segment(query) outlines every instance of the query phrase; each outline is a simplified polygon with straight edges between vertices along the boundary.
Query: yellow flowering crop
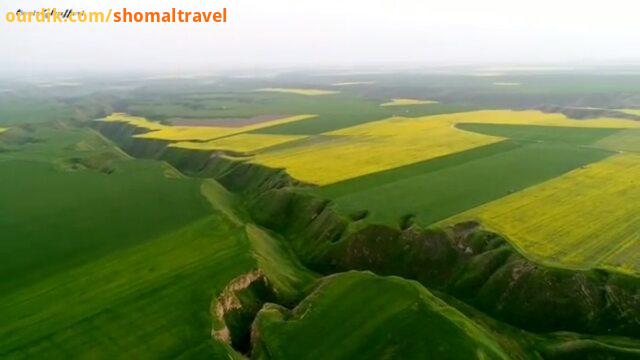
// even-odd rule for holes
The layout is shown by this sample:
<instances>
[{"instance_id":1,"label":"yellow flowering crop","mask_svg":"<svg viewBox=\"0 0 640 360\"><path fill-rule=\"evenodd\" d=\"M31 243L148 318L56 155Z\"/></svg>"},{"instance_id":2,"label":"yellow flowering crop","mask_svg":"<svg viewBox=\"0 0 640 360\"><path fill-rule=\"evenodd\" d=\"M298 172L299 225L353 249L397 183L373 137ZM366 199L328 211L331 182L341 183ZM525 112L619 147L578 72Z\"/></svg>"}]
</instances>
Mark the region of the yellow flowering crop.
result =
<instances>
[{"instance_id":1,"label":"yellow flowering crop","mask_svg":"<svg viewBox=\"0 0 640 360\"><path fill-rule=\"evenodd\" d=\"M386 170L500 141L501 138L457 130L450 123L442 121L433 121L428 118L396 118L368 123L331 132L324 133L333 140L305 146L258 154L252 161L271 167L285 168L293 177L312 184L325 185L372 173Z\"/></svg>"},{"instance_id":2,"label":"yellow flowering crop","mask_svg":"<svg viewBox=\"0 0 640 360\"><path fill-rule=\"evenodd\" d=\"M540 261L556 263L566 267L585 268L595 267L615 269L623 272L640 274L640 197L640 154L621 154L573 171L567 174L473 209L445 221L449 223L472 219L480 221L485 227L505 235L526 254Z\"/></svg>"},{"instance_id":3,"label":"yellow flowering crop","mask_svg":"<svg viewBox=\"0 0 640 360\"><path fill-rule=\"evenodd\" d=\"M469 112L434 116L443 119L445 118L455 123L474 123L497 124L529 125L548 126L576 127L597 128L640 128L640 122L632 120L609 118L602 118L578 120L567 118L564 114L556 113L546 113L531 110L525 111L497 110L484 110Z\"/></svg>"},{"instance_id":4,"label":"yellow flowering crop","mask_svg":"<svg viewBox=\"0 0 640 360\"><path fill-rule=\"evenodd\" d=\"M244 133L205 142L179 142L169 145L172 147L200 150L222 150L246 153L250 153L258 151L262 149L300 139L304 138L307 136L289 135L252 134L248 133Z\"/></svg>"},{"instance_id":5,"label":"yellow flowering crop","mask_svg":"<svg viewBox=\"0 0 640 360\"><path fill-rule=\"evenodd\" d=\"M136 127L145 129L150 130L162 130L168 126L156 122L150 121L143 117L134 116L124 113L114 113L100 120L108 122L120 122L127 123Z\"/></svg>"},{"instance_id":6,"label":"yellow flowering crop","mask_svg":"<svg viewBox=\"0 0 640 360\"><path fill-rule=\"evenodd\" d=\"M153 139L171 141L207 141L223 137L281 124L309 119L316 117L316 115L299 115L282 118L240 127L202 126L177 126L165 125L155 122L150 121L142 117L133 116L122 113L114 113L101 120L103 121L114 122L124 122L140 128L146 129L151 131L142 134L134 135L138 138Z\"/></svg>"}]
</instances>

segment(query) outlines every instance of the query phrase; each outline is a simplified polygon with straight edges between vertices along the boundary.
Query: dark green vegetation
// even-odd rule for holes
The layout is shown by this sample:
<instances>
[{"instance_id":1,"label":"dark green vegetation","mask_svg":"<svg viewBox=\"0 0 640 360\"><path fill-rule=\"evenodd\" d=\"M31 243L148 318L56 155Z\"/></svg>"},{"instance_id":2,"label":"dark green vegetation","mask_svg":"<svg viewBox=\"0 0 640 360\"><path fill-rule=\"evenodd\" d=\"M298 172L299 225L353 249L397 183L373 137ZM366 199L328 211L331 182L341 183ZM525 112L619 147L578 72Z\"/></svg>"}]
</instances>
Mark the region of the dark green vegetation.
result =
<instances>
[{"instance_id":1,"label":"dark green vegetation","mask_svg":"<svg viewBox=\"0 0 640 360\"><path fill-rule=\"evenodd\" d=\"M357 178L314 190L320 196L333 199L337 212L348 215L364 210L369 210L368 222L397 225L403 217L409 217L419 224L429 225L466 210L538 183L558 176L581 166L603 159L612 153L606 151L567 145L560 143L535 143L506 141L461 153Z\"/></svg>"}]
</instances>

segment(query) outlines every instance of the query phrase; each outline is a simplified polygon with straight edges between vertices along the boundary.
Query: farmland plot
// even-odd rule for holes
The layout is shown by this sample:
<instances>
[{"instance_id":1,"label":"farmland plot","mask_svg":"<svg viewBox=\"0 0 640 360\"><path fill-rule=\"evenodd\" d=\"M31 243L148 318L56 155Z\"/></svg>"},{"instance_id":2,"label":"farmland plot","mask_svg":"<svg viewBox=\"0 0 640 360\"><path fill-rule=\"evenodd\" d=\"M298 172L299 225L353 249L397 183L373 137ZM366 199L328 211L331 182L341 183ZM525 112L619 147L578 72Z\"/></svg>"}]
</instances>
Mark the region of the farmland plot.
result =
<instances>
[{"instance_id":1,"label":"farmland plot","mask_svg":"<svg viewBox=\"0 0 640 360\"><path fill-rule=\"evenodd\" d=\"M636 274L640 273L640 185L640 156L635 154L621 154L576 170L565 175L463 213L449 220L453 222L472 219L478 220L486 227L505 235L526 254L544 262L551 262L570 267L582 268L601 267Z\"/></svg>"}]
</instances>

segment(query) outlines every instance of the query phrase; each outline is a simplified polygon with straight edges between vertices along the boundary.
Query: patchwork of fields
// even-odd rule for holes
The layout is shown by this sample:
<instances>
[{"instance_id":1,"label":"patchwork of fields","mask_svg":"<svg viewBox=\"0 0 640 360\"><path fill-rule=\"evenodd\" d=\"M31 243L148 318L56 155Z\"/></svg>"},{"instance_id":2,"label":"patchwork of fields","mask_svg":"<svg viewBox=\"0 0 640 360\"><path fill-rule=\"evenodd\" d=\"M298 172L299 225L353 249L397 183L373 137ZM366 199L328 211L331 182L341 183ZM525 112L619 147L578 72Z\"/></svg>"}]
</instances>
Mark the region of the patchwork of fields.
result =
<instances>
[{"instance_id":1,"label":"patchwork of fields","mask_svg":"<svg viewBox=\"0 0 640 360\"><path fill-rule=\"evenodd\" d=\"M315 135L297 135L253 132L262 129L276 129L281 125L319 121L308 114L238 127L205 127L167 126L141 118L118 114L108 117L106 121L124 121L151 131L136 137L172 141L172 147L202 150L220 150L250 156L247 161L274 168L283 168L296 179L318 186L307 190L333 200L335 210L347 215L368 211L366 221L396 226L407 219L427 226L461 213L476 216L484 223L516 241L527 253L571 267L608 266L632 272L638 265L638 259L622 259L618 249L633 246L636 235L593 229L604 234L599 238L582 226L574 225L586 232L574 230L574 234L546 234L540 229L538 235L521 235L525 230L513 228L490 210L477 214L470 209L516 197L528 200L531 188L567 174L594 163L604 162L616 152L638 152L640 125L636 121L611 118L572 120L561 114L532 111L484 110L412 118L395 117L342 128ZM575 252L571 257L558 249L569 249L586 236L599 245L582 246L583 256ZM560 245L537 249L530 243L544 242L546 237L559 238L568 237ZM396 99L387 105L409 106L423 104L407 99ZM583 207L576 198L568 198L564 203L571 207ZM557 215L568 221L567 229L577 219L564 215ZM543 220L529 209L525 217ZM597 260L591 256L588 250L601 255ZM536 224L536 228L555 229ZM612 205L621 200L611 199ZM587 218L574 211L573 215Z\"/></svg>"},{"instance_id":2,"label":"patchwork of fields","mask_svg":"<svg viewBox=\"0 0 640 360\"><path fill-rule=\"evenodd\" d=\"M318 185L327 185L455 153L504 140L515 135L513 131L506 131L498 136L490 135L483 136L475 132L457 128L457 124L534 125L542 127L556 127L560 132L554 132L544 128L542 132L557 137L563 137L562 132L571 134L570 127L591 129L591 132L575 132L589 140L598 139L615 132L619 129L639 127L638 122L616 119L572 120L561 114L548 114L532 111L479 111L413 118L404 118L398 117L328 132L323 134L333 140L306 146L298 146L260 154L254 158L253 162L275 168L284 168L294 177L305 182ZM525 131L531 135L531 128ZM577 141L575 137L567 136Z\"/></svg>"},{"instance_id":3,"label":"patchwork of fields","mask_svg":"<svg viewBox=\"0 0 640 360\"><path fill-rule=\"evenodd\" d=\"M234 358L240 355L211 333L222 319L212 319L211 309L231 280L248 273L264 276L267 295L243 287L227 304L226 330L245 322L255 357L296 358L419 358L423 355L467 359L523 357L514 348L545 357L548 350L561 356L613 350L575 333L576 343L541 343L547 335L480 308L458 303L455 293L433 293L417 282L356 271L327 275L338 270L378 268L423 281L412 269L398 271L379 253L394 254L392 262L416 258L430 264L476 250L466 282L490 292L512 266L524 264L500 238L470 239L468 249L453 240L440 248L436 231L400 239L410 246L385 243L399 232L381 227L444 226L471 219L504 236L525 255L541 264L572 269L600 268L640 277L640 121L627 120L640 113L632 97L605 108L612 98L591 91L632 91L638 84L611 77L595 87L580 81L529 76L465 76L421 78L397 75L321 76L304 78L299 74L288 81L214 78L192 87L180 81L155 83L112 93L96 84L100 96L89 96L90 89L60 100L44 97L28 101L7 95L0 102L0 183L11 185L0 188L0 208L0 275L0 358ZM271 191L255 212L244 193L231 193L221 185L235 180L236 170L271 185L271 172L243 166L222 167L222 180L191 178L164 161L132 158L87 125L90 120L111 113L100 121L129 124L136 130L129 144L197 150L196 163L216 151L227 152L225 159L283 169L309 186ZM532 290L548 288L558 299L536 298L533 307L569 299L561 289L567 271L531 265L543 270L529 271ZM570 109L624 117L619 119L587 113L581 121L556 113L494 109L539 108L551 98ZM480 284L505 253L516 260L499 268L504 272ZM189 151L158 152L178 168ZM320 234L301 251L304 228ZM295 211L300 223L268 229L270 223L286 223ZM559 322L565 331L583 331L579 324ZM610 273L613 286L629 280ZM114 125L107 128L120 135L132 133ZM623 354L638 355L637 350L613 349ZM583 284L581 276L572 276L570 284ZM569 106L594 101L593 107ZM589 272L584 277L601 277L601 272ZM510 296L529 293L518 288ZM290 182L276 177L276 186ZM343 234L343 221L352 221ZM636 305L632 300L622 315Z\"/></svg>"},{"instance_id":4,"label":"patchwork of fields","mask_svg":"<svg viewBox=\"0 0 640 360\"><path fill-rule=\"evenodd\" d=\"M499 198L585 165L605 158L609 153L601 150L580 148L559 144L520 144L512 141L508 141L462 153L369 176L315 190L320 194L333 199L337 210L345 214L352 214L364 210L370 211L366 221L377 222L397 226L403 217L412 217L417 222L426 226L460 212Z\"/></svg>"},{"instance_id":5,"label":"patchwork of fields","mask_svg":"<svg viewBox=\"0 0 640 360\"><path fill-rule=\"evenodd\" d=\"M305 182L318 185L325 185L430 159L500 141L502 138L458 131L449 122L425 118L392 118L387 120L378 121L334 131L324 134L332 140L304 147L294 147L277 151L259 154L251 161L274 168L285 168L294 177Z\"/></svg>"}]
</instances>

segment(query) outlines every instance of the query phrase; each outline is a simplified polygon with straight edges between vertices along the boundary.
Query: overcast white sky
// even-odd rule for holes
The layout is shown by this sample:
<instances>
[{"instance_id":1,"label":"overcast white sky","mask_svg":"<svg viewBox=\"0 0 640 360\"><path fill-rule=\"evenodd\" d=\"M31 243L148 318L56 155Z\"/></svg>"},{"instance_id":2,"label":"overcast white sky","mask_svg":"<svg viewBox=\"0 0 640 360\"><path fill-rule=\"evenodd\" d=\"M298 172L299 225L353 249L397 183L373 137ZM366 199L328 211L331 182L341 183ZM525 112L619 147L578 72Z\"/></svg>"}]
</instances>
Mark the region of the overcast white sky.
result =
<instances>
[{"instance_id":1,"label":"overcast white sky","mask_svg":"<svg viewBox=\"0 0 640 360\"><path fill-rule=\"evenodd\" d=\"M586 0L438 0L80 0L2 0L0 26L0 71L33 73L48 70L106 71L141 70L184 72L196 70L211 71L232 66L350 65L395 63L430 64L607 62L640 60L640 2L633 0L590 1ZM176 7L188 10L213 10L228 7L229 24L19 24L6 22L5 13L19 8L32 9L52 7L90 10L127 7L132 10L150 10Z\"/></svg>"}]
</instances>

